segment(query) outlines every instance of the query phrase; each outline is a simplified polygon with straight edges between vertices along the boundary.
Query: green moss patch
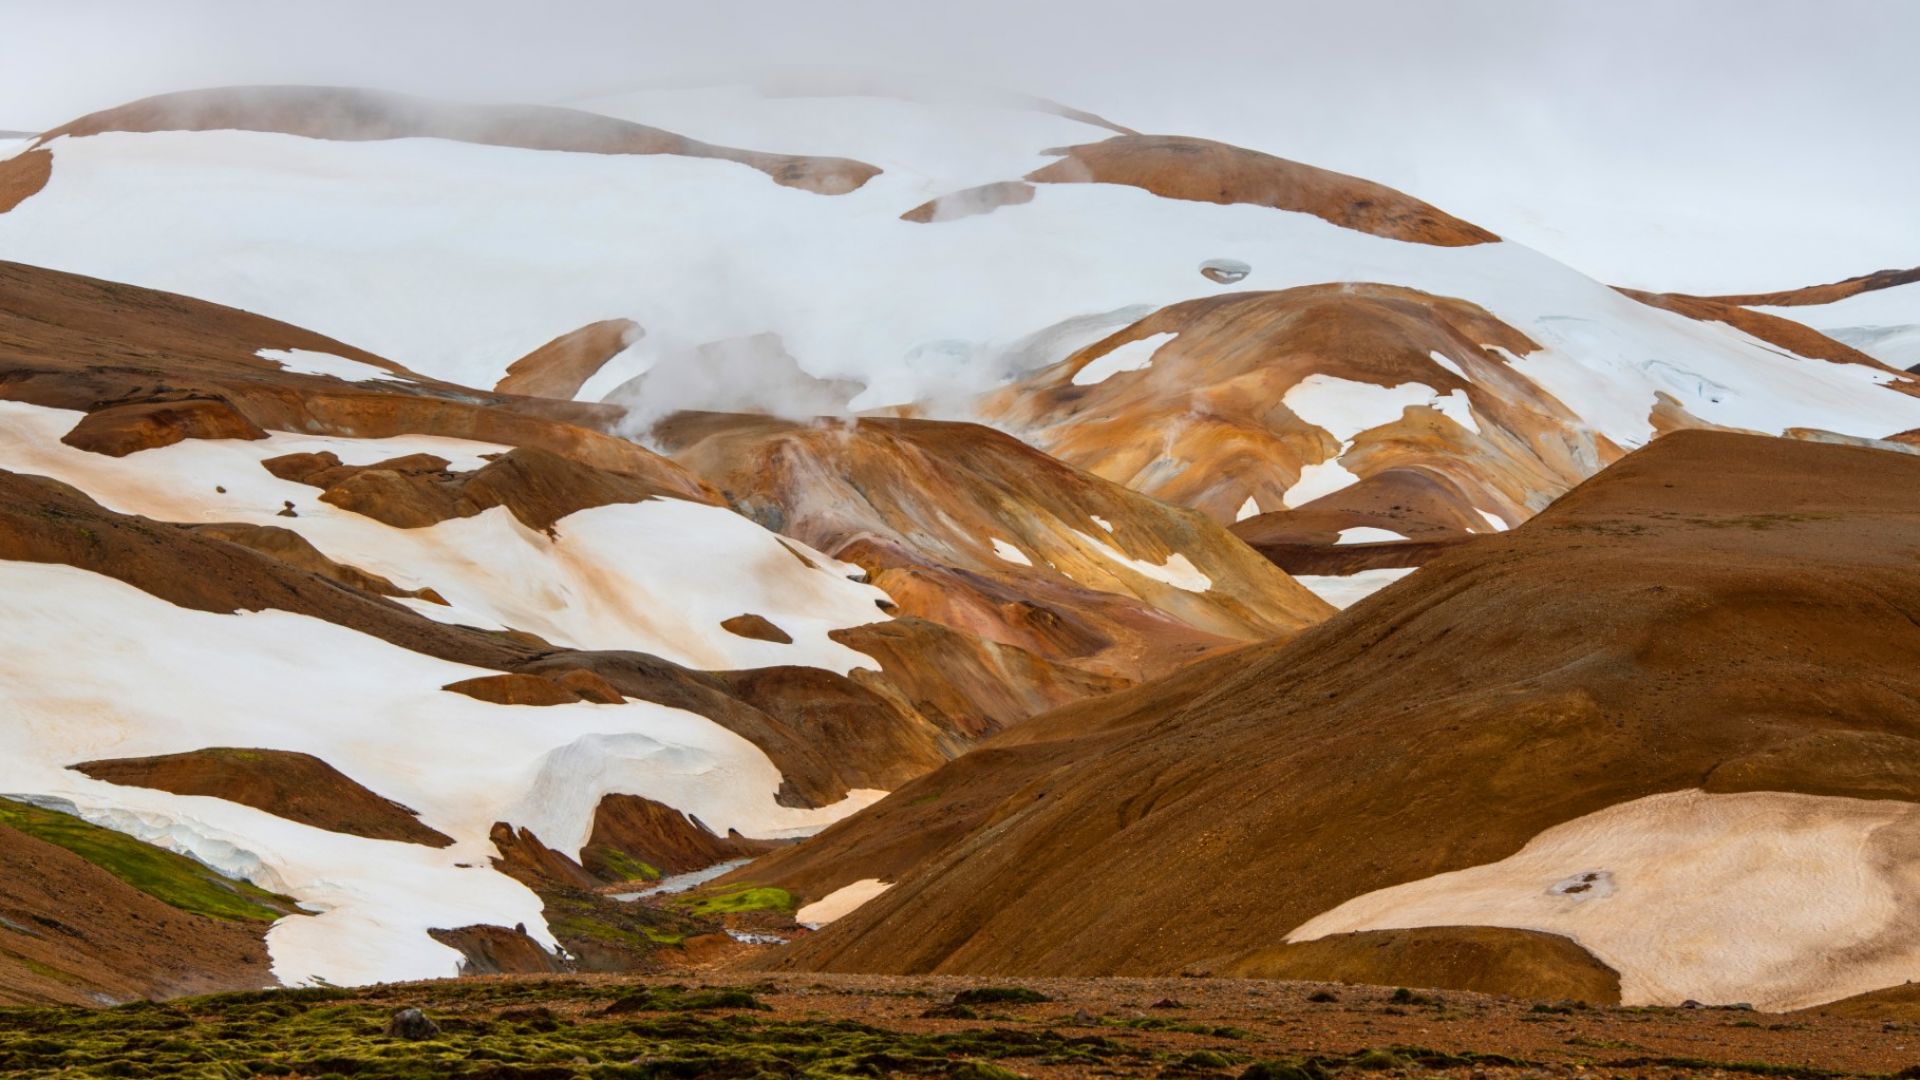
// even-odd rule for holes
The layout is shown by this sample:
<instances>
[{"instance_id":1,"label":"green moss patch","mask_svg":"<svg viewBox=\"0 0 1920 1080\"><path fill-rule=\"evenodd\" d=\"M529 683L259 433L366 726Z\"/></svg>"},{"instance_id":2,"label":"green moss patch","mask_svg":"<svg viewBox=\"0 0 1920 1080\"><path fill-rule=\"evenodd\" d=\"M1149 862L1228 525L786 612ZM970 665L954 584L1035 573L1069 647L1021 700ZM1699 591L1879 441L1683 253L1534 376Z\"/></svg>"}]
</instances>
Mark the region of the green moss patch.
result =
<instances>
[{"instance_id":1,"label":"green moss patch","mask_svg":"<svg viewBox=\"0 0 1920 1080\"><path fill-rule=\"evenodd\" d=\"M793 895L784 889L749 885L711 893L691 893L673 899L673 905L693 914L709 916L763 911L790 913L797 909L797 903Z\"/></svg>"},{"instance_id":2,"label":"green moss patch","mask_svg":"<svg viewBox=\"0 0 1920 1080\"><path fill-rule=\"evenodd\" d=\"M297 910L293 901L247 883L229 879L197 861L89 823L75 816L0 798L0 824L65 849L108 872L134 888L176 908L196 914L232 921L274 921Z\"/></svg>"}]
</instances>

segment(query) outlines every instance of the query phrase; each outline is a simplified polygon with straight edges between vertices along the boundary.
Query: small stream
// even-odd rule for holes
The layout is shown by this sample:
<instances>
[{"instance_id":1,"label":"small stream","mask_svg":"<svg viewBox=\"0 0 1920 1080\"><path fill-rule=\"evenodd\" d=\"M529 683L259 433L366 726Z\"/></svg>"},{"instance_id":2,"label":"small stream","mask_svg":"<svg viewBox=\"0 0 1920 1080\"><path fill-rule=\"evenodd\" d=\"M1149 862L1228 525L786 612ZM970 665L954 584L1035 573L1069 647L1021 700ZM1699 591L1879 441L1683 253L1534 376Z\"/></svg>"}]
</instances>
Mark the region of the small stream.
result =
<instances>
[{"instance_id":1,"label":"small stream","mask_svg":"<svg viewBox=\"0 0 1920 1080\"><path fill-rule=\"evenodd\" d=\"M727 873L752 861L749 857L720 863L698 870L664 878L654 885L643 890L610 894L612 900L629 902L653 896L683 892Z\"/></svg>"}]
</instances>

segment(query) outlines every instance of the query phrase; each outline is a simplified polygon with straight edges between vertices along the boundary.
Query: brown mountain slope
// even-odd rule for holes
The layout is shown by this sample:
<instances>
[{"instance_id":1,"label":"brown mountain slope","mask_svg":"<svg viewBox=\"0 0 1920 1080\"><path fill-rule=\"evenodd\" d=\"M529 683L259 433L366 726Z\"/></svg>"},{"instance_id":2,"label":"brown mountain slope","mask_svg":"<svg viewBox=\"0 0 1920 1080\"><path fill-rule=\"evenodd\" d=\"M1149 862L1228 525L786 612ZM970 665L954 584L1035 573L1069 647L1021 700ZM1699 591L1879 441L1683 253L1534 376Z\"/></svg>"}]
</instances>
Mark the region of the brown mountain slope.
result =
<instances>
[{"instance_id":1,"label":"brown mountain slope","mask_svg":"<svg viewBox=\"0 0 1920 1080\"><path fill-rule=\"evenodd\" d=\"M852 423L805 424L754 416L686 413L669 419L655 433L676 459L723 491L734 506L763 524L864 568L906 614L920 617L1089 672L1131 680L1164 672L1189 658L1230 644L1294 633L1327 614L1326 606L1204 516L1162 504L1063 464L1006 435L976 424L864 418Z\"/></svg>"},{"instance_id":2,"label":"brown mountain slope","mask_svg":"<svg viewBox=\"0 0 1920 1080\"><path fill-rule=\"evenodd\" d=\"M546 106L466 105L367 89L311 86L249 86L186 91L160 95L85 116L44 133L36 146L60 137L82 137L108 132L235 130L278 132L313 138L354 141L426 137L528 149L607 154L667 154L735 161L763 172L780 184L829 195L854 191L882 170L851 159L784 155L712 145L666 131L577 110Z\"/></svg>"},{"instance_id":3,"label":"brown mountain slope","mask_svg":"<svg viewBox=\"0 0 1920 1080\"><path fill-rule=\"evenodd\" d=\"M1728 295L1700 298L1740 306L1815 306L1828 304L1858 294L1920 281L1920 267L1902 270L1882 270L1832 283L1766 293Z\"/></svg>"},{"instance_id":4,"label":"brown mountain slope","mask_svg":"<svg viewBox=\"0 0 1920 1080\"><path fill-rule=\"evenodd\" d=\"M1398 240L1444 246L1461 246L1498 241L1498 236L1384 185L1223 143L1192 137L1132 134L1057 150L1061 160L1027 175L1026 180L1044 183L1112 183L1138 187L1163 197L1227 204L1243 203L1313 214L1332 224Z\"/></svg>"},{"instance_id":5,"label":"brown mountain slope","mask_svg":"<svg viewBox=\"0 0 1920 1080\"><path fill-rule=\"evenodd\" d=\"M94 1005L273 985L264 938L267 921L222 919L177 908L140 890L79 854L0 822L0 1004L53 1003ZM118 845L122 853L145 852L158 861L186 860L125 838ZM27 815L35 822L64 817L8 804L0 809L0 818Z\"/></svg>"},{"instance_id":6,"label":"brown mountain slope","mask_svg":"<svg viewBox=\"0 0 1920 1080\"><path fill-rule=\"evenodd\" d=\"M999 758L989 773L971 757L919 781L868 812L750 870L759 880L796 883L804 896L868 876L898 877L895 887L780 958L783 965L820 970L1171 973L1196 967L1263 975L1287 969L1278 950L1296 927L1362 894L1508 858L1546 830L1665 792L1800 792L1893 813L1920 792L1920 460L1894 453L1707 432L1678 432L1621 461L1513 533L1481 539L1288 643L1243 651L1170 696L1151 687L1040 718L977 752ZM1905 946L1866 926L1838 975L1828 966L1839 941L1817 942L1768 1002L1844 997L1847 980ZM886 866L850 860L826 873L809 849L883 850L918 832L942 839ZM960 771L976 780L956 805L938 798ZM1647 925L1678 914L1634 907ZM1089 708L1113 708L1089 734Z\"/></svg>"},{"instance_id":7,"label":"brown mountain slope","mask_svg":"<svg viewBox=\"0 0 1920 1080\"><path fill-rule=\"evenodd\" d=\"M1675 294L1651 293L1621 287L1622 293L1644 303L1699 320L1726 323L1755 337L1801 356L1839 363L1852 363L1889 371L1896 370L1864 353L1798 322L1749 309L1728 298L1709 298ZM1915 392L1915 383L1902 378L1890 385L1908 392Z\"/></svg>"}]
</instances>

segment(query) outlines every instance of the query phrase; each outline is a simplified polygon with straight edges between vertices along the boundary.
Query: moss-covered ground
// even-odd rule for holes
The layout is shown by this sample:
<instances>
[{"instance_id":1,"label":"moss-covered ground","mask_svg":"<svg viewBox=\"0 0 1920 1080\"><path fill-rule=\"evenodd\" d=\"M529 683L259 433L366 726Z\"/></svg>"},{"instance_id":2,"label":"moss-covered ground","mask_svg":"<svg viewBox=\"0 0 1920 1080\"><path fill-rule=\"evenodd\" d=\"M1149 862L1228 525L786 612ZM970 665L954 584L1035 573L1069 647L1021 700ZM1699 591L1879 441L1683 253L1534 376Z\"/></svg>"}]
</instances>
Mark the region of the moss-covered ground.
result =
<instances>
[{"instance_id":1,"label":"moss-covered ground","mask_svg":"<svg viewBox=\"0 0 1920 1080\"><path fill-rule=\"evenodd\" d=\"M1441 992L1415 1003L1375 988L1343 988L1337 1002L1315 1001L1309 985L1222 981L1037 980L1045 991L993 981L819 976L672 978L579 976L470 979L358 989L316 988L229 994L103 1009L0 1008L0 1077L137 1077L236 1080L249 1077L534 1080L676 1077L943 1077L972 1080L1095 1076L1299 1080L1387 1076L1506 1080L1783 1076L1816 1080L1844 1076L1920 1076L1900 1066L1912 1026L1900 1022L1809 1020L1767 1028L1740 1027L1733 1012L1593 1008L1537 1015L1525 1003ZM386 1034L392 1016L419 1007L437 1028L418 1041ZM1618 1032L1640 1036L1630 1051Z\"/></svg>"}]
</instances>

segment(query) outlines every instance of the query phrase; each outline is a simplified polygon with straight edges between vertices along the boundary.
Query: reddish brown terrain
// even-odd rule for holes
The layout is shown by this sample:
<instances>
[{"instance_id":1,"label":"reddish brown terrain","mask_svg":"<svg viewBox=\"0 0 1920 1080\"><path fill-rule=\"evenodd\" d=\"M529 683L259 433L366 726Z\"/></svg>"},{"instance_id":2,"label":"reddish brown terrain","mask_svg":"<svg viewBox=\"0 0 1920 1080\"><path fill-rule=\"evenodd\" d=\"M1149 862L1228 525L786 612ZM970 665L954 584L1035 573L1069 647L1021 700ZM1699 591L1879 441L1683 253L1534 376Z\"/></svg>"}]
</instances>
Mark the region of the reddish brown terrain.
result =
<instances>
[{"instance_id":1,"label":"reddish brown terrain","mask_svg":"<svg viewBox=\"0 0 1920 1080\"><path fill-rule=\"evenodd\" d=\"M673 457L718 489L742 512L815 548L862 566L905 615L969 633L1039 660L1103 678L1135 681L1167 672L1194 657L1244 642L1288 635L1325 616L1326 607L1201 515L1164 505L1067 465L999 432L974 424L869 418L850 423L805 424L754 416L680 414L661 425L655 435ZM1207 583L1143 571L1128 560L1159 567L1190 565Z\"/></svg>"},{"instance_id":2,"label":"reddish brown terrain","mask_svg":"<svg viewBox=\"0 0 1920 1080\"><path fill-rule=\"evenodd\" d=\"M421 824L412 810L372 792L313 755L271 750L213 748L149 758L126 758L80 763L74 769L108 782L233 800L330 831L437 847L451 844L453 840Z\"/></svg>"},{"instance_id":3,"label":"reddish brown terrain","mask_svg":"<svg viewBox=\"0 0 1920 1080\"><path fill-rule=\"evenodd\" d=\"M611 319L592 323L557 337L509 366L505 374L495 387L497 393L572 400L583 384L616 355L645 333L640 326L629 319Z\"/></svg>"},{"instance_id":4,"label":"reddish brown terrain","mask_svg":"<svg viewBox=\"0 0 1920 1080\"><path fill-rule=\"evenodd\" d=\"M1026 180L1043 183L1108 183L1135 186L1163 197L1227 204L1242 203L1312 214L1336 225L1398 240L1442 246L1461 246L1498 241L1498 236L1381 184L1230 145L1192 137L1132 134L1058 150L1062 160L1027 175Z\"/></svg>"},{"instance_id":5,"label":"reddish brown terrain","mask_svg":"<svg viewBox=\"0 0 1920 1080\"><path fill-rule=\"evenodd\" d=\"M1863 293L1920 281L1920 267L1901 270L1882 270L1832 283L1767 293L1727 295L1705 298L1723 303L1745 307L1764 306L1820 306Z\"/></svg>"},{"instance_id":6,"label":"reddish brown terrain","mask_svg":"<svg viewBox=\"0 0 1920 1080\"><path fill-rule=\"evenodd\" d=\"M737 874L816 897L863 877L898 881L892 889L769 962L788 968L847 971L1149 974L1192 971L1327 978L1361 975L1414 985L1471 985L1536 996L1569 994L1568 974L1593 964L1555 958L1549 984L1512 959L1492 970L1424 930L1286 946L1292 928L1358 894L1504 858L1548 827L1651 794L1689 788L1914 801L1920 781L1911 764L1919 610L1920 460L1890 452L1683 431L1626 458L1512 533L1481 538L1290 642L1248 648L1154 684L1046 715L900 791L875 809ZM1583 992L1605 1001L1604 980Z\"/></svg>"}]
</instances>

